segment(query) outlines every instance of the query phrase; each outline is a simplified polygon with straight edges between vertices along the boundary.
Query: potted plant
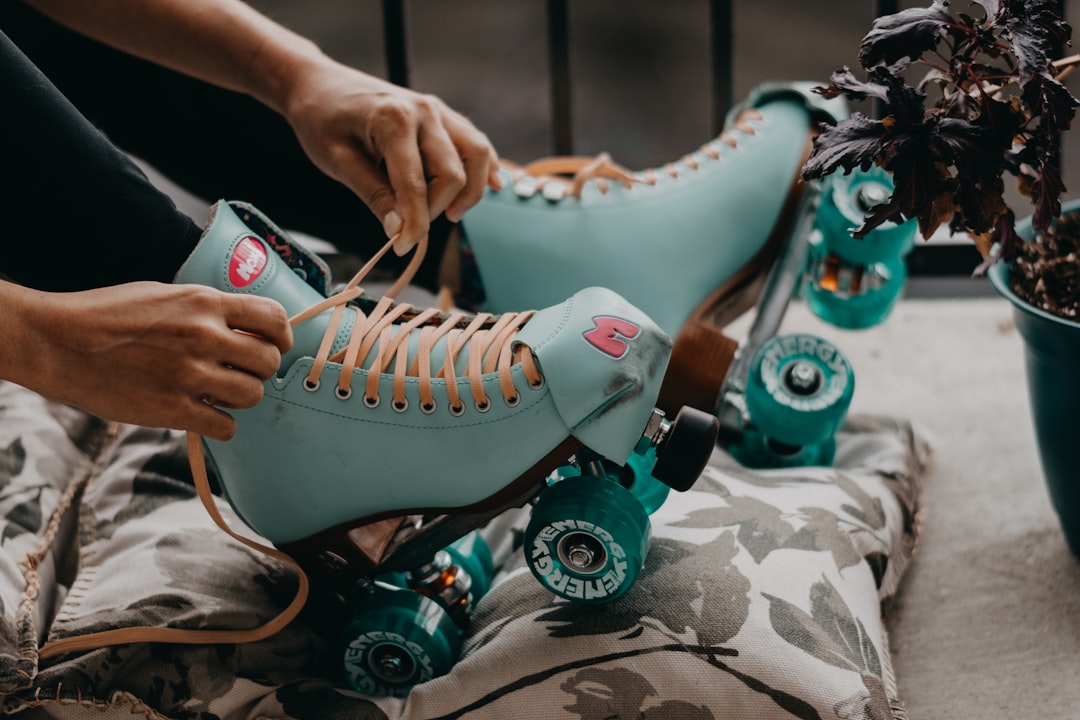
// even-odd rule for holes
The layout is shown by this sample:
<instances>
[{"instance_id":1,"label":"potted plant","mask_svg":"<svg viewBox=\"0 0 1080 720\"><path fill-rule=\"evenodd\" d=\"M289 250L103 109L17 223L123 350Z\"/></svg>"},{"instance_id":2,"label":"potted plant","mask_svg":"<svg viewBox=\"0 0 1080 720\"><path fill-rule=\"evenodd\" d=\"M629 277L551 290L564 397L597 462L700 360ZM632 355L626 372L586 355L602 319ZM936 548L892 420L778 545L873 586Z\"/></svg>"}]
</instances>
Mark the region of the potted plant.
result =
<instances>
[{"instance_id":1,"label":"potted plant","mask_svg":"<svg viewBox=\"0 0 1080 720\"><path fill-rule=\"evenodd\" d=\"M1059 135L1068 128L1079 103L1060 81L1078 59L1051 60L1054 49L1069 43L1071 31L1050 0L972 0L954 12L946 0L934 0L928 7L909 9L877 19L860 45L859 60L866 78L859 78L846 66L832 75L830 86L817 89L825 96L878 101L884 109L879 120L858 112L834 126L824 128L804 169L806 179L878 165L891 173L896 187L890 199L872 209L855 233L858 238L884 222L917 218L922 235L929 238L939 227L971 237L985 257L974 273L988 274L994 287L1013 304L1015 321L1024 341L1030 401L1044 476L1071 550L1080 557L1080 215L1080 203L1066 204L1063 215L1060 198L1065 189L1058 166ZM1031 199L1031 214L1020 224L1005 198L1005 175L1016 176L1020 193Z\"/></svg>"}]
</instances>

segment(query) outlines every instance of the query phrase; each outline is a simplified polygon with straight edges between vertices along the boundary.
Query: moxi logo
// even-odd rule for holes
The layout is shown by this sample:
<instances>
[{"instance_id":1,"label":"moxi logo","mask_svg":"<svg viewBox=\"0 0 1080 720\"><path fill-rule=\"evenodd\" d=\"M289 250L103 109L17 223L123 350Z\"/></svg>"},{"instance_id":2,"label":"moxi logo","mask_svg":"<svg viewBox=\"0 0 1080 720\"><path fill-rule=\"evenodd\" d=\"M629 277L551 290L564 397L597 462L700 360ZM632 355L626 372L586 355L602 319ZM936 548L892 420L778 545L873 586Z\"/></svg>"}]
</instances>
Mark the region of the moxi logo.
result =
<instances>
[{"instance_id":1,"label":"moxi logo","mask_svg":"<svg viewBox=\"0 0 1080 720\"><path fill-rule=\"evenodd\" d=\"M636 337L640 332L639 326L625 319L608 316L598 316L593 318L594 328L583 334L584 339L601 352L615 359L620 359L625 356L629 348L628 341Z\"/></svg>"},{"instance_id":2,"label":"moxi logo","mask_svg":"<svg viewBox=\"0 0 1080 720\"><path fill-rule=\"evenodd\" d=\"M230 283L237 288L242 288L252 283L259 276L266 265L267 259L266 251L261 243L252 236L247 236L240 241L235 248L229 261L228 274Z\"/></svg>"}]
</instances>

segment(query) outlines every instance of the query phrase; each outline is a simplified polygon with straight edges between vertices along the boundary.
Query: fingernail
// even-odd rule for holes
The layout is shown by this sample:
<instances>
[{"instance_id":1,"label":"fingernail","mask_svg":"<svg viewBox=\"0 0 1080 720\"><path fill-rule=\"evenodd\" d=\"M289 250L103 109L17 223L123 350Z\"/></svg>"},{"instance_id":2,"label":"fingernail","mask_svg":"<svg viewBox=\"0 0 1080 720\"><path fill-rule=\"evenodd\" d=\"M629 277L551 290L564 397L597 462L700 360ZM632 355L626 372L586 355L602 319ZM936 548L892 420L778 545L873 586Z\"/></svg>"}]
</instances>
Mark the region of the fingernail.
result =
<instances>
[{"instance_id":1,"label":"fingernail","mask_svg":"<svg viewBox=\"0 0 1080 720\"><path fill-rule=\"evenodd\" d=\"M419 243L420 239L423 239L427 237L425 234L422 238L415 240L408 240L400 235L398 235L393 244L393 249L396 255L403 256L409 252Z\"/></svg>"},{"instance_id":2,"label":"fingernail","mask_svg":"<svg viewBox=\"0 0 1080 720\"><path fill-rule=\"evenodd\" d=\"M459 222L461 219L463 214L459 206L452 205L447 208L444 214L450 222Z\"/></svg>"},{"instance_id":3,"label":"fingernail","mask_svg":"<svg viewBox=\"0 0 1080 720\"><path fill-rule=\"evenodd\" d=\"M382 222L383 228L387 238L392 238L401 231L403 224L402 217L394 210L390 210L384 217Z\"/></svg>"}]
</instances>

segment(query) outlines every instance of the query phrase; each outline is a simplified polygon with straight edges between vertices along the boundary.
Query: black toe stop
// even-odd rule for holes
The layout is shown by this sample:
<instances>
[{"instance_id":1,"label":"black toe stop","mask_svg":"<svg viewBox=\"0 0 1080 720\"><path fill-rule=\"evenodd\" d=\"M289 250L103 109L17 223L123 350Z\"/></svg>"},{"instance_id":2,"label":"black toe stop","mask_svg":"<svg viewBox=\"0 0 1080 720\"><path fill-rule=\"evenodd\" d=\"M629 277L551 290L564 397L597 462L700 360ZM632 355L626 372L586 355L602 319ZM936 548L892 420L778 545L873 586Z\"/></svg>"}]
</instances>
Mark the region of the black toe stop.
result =
<instances>
[{"instance_id":1,"label":"black toe stop","mask_svg":"<svg viewBox=\"0 0 1080 720\"><path fill-rule=\"evenodd\" d=\"M684 405L678 412L665 439L657 448L657 458L652 471L654 477L675 490L682 492L690 489L701 474L709 460L717 439L720 423L716 416Z\"/></svg>"}]
</instances>

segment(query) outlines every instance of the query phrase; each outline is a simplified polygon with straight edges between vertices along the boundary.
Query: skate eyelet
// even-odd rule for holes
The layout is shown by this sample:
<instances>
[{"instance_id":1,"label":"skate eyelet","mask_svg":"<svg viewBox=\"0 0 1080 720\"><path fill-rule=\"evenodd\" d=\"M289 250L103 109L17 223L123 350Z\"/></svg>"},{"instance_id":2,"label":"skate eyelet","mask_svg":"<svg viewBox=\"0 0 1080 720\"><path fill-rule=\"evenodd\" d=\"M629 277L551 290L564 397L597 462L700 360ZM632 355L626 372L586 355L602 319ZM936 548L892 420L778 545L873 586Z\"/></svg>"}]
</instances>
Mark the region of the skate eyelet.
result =
<instances>
[{"instance_id":1,"label":"skate eyelet","mask_svg":"<svg viewBox=\"0 0 1080 720\"><path fill-rule=\"evenodd\" d=\"M483 402L475 404L477 411L481 413L485 413L489 411L491 407L491 402L485 399Z\"/></svg>"},{"instance_id":2,"label":"skate eyelet","mask_svg":"<svg viewBox=\"0 0 1080 720\"><path fill-rule=\"evenodd\" d=\"M377 395L371 398L366 395L363 398L363 402L366 407L373 409L379 406L380 402L380 396Z\"/></svg>"},{"instance_id":3,"label":"skate eyelet","mask_svg":"<svg viewBox=\"0 0 1080 720\"><path fill-rule=\"evenodd\" d=\"M303 388L309 392L315 392L319 389L321 385L321 381L317 380L313 381L306 377L303 381Z\"/></svg>"},{"instance_id":4,"label":"skate eyelet","mask_svg":"<svg viewBox=\"0 0 1080 720\"><path fill-rule=\"evenodd\" d=\"M409 400L405 399L401 401L394 400L392 404L394 411L400 413L404 412L408 409L409 405L408 401Z\"/></svg>"},{"instance_id":5,"label":"skate eyelet","mask_svg":"<svg viewBox=\"0 0 1080 720\"><path fill-rule=\"evenodd\" d=\"M509 397L504 397L505 404L509 407L516 407L520 402L521 398L519 394L514 395Z\"/></svg>"},{"instance_id":6,"label":"skate eyelet","mask_svg":"<svg viewBox=\"0 0 1080 720\"><path fill-rule=\"evenodd\" d=\"M535 390L539 390L543 388L545 384L545 380L542 376L539 380L534 383L530 381L529 384L530 389Z\"/></svg>"},{"instance_id":7,"label":"skate eyelet","mask_svg":"<svg viewBox=\"0 0 1080 720\"><path fill-rule=\"evenodd\" d=\"M465 407L464 404L458 404L449 406L449 411L452 416L459 417L463 415L465 411Z\"/></svg>"},{"instance_id":8,"label":"skate eyelet","mask_svg":"<svg viewBox=\"0 0 1080 720\"><path fill-rule=\"evenodd\" d=\"M352 395L352 391L351 387L344 389L338 386L335 389L335 396L340 400L348 400Z\"/></svg>"},{"instance_id":9,"label":"skate eyelet","mask_svg":"<svg viewBox=\"0 0 1080 720\"><path fill-rule=\"evenodd\" d=\"M433 402L428 403L422 403L420 406L422 412L429 415L435 412L436 408L436 404Z\"/></svg>"}]
</instances>

